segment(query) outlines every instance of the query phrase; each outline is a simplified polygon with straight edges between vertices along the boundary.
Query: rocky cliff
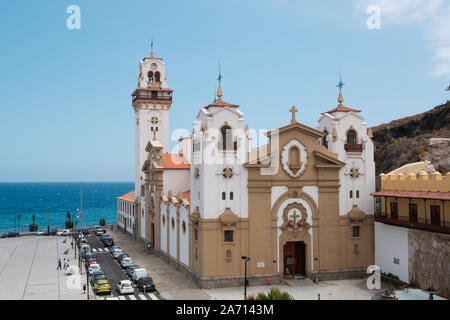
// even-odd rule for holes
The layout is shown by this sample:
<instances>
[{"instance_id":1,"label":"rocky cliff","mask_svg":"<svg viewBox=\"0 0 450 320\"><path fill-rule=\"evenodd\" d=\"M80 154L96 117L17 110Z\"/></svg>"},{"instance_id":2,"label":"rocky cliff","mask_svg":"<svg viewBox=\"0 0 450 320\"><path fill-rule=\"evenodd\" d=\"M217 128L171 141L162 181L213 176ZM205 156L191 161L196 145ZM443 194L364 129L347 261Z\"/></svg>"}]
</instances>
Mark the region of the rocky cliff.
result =
<instances>
[{"instance_id":1,"label":"rocky cliff","mask_svg":"<svg viewBox=\"0 0 450 320\"><path fill-rule=\"evenodd\" d=\"M446 103L438 106L431 110L421 114L396 120L389 123L380 125L372 128L375 151L376 173L387 173L408 163L427 160L431 161L435 168L442 166L448 166L450 162L450 134L450 100Z\"/></svg>"}]
</instances>

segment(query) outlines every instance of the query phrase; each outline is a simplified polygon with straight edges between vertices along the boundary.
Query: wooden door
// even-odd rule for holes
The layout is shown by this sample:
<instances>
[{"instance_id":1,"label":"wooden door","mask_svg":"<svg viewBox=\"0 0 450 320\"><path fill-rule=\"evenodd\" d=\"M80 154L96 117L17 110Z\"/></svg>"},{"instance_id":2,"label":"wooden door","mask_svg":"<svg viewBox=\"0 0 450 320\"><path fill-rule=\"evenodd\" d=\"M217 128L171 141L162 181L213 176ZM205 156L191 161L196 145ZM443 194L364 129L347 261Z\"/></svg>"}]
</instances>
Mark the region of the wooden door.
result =
<instances>
[{"instance_id":1,"label":"wooden door","mask_svg":"<svg viewBox=\"0 0 450 320\"><path fill-rule=\"evenodd\" d=\"M431 224L436 225L440 225L440 206L430 206L430 212L431 220Z\"/></svg>"},{"instance_id":2,"label":"wooden door","mask_svg":"<svg viewBox=\"0 0 450 320\"><path fill-rule=\"evenodd\" d=\"M391 219L398 220L398 206L397 202L392 202L390 203L391 215Z\"/></svg>"}]
</instances>

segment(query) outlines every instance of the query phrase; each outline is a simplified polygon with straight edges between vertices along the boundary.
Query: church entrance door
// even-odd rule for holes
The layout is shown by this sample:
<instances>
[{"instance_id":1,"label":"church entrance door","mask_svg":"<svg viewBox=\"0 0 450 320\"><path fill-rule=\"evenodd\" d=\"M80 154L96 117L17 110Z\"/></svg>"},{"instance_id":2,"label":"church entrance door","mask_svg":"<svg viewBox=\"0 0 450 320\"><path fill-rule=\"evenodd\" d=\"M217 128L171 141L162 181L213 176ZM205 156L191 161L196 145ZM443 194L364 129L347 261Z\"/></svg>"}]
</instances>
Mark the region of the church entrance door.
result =
<instances>
[{"instance_id":1,"label":"church entrance door","mask_svg":"<svg viewBox=\"0 0 450 320\"><path fill-rule=\"evenodd\" d=\"M288 242L283 246L284 266L284 272L286 278L294 278L295 275L299 275L306 276L306 269L305 265L306 259L306 255L305 257L306 252L305 248L306 246L304 242Z\"/></svg>"}]
</instances>

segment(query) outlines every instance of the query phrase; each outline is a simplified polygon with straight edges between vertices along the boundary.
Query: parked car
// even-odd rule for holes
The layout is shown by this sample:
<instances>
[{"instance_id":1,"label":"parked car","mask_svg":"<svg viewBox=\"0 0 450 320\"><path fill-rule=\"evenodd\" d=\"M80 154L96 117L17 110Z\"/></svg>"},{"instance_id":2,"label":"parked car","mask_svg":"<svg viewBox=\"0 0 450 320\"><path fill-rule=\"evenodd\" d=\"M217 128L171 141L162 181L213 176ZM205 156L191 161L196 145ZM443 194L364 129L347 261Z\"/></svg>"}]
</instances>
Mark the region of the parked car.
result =
<instances>
[{"instance_id":1,"label":"parked car","mask_svg":"<svg viewBox=\"0 0 450 320\"><path fill-rule=\"evenodd\" d=\"M88 267L93 264L97 264L97 260L94 258L86 258L85 262L85 266Z\"/></svg>"},{"instance_id":2,"label":"parked car","mask_svg":"<svg viewBox=\"0 0 450 320\"><path fill-rule=\"evenodd\" d=\"M81 233L84 235L89 235L89 230L87 229L82 229Z\"/></svg>"},{"instance_id":3,"label":"parked car","mask_svg":"<svg viewBox=\"0 0 450 320\"><path fill-rule=\"evenodd\" d=\"M91 254L87 254L86 257L88 259L96 259L96 255L93 253L89 253Z\"/></svg>"},{"instance_id":4,"label":"parked car","mask_svg":"<svg viewBox=\"0 0 450 320\"><path fill-rule=\"evenodd\" d=\"M69 236L70 234L70 230L66 229L59 231L59 235L57 231L57 233L58 235L63 236Z\"/></svg>"},{"instance_id":5,"label":"parked car","mask_svg":"<svg viewBox=\"0 0 450 320\"><path fill-rule=\"evenodd\" d=\"M94 229L94 234L98 236L102 235L106 233L106 230L105 229L97 228L99 229Z\"/></svg>"},{"instance_id":6,"label":"parked car","mask_svg":"<svg viewBox=\"0 0 450 320\"><path fill-rule=\"evenodd\" d=\"M110 237L105 237L107 238L103 238L102 241L105 247L108 247L114 245L114 242L112 238Z\"/></svg>"},{"instance_id":7,"label":"parked car","mask_svg":"<svg viewBox=\"0 0 450 320\"><path fill-rule=\"evenodd\" d=\"M141 292L154 291L156 290L155 286L151 277L142 277L140 278L139 278L136 285L137 287Z\"/></svg>"},{"instance_id":8,"label":"parked car","mask_svg":"<svg viewBox=\"0 0 450 320\"><path fill-rule=\"evenodd\" d=\"M100 240L102 240L104 238L110 237L110 235L106 233L103 234L99 236Z\"/></svg>"},{"instance_id":9,"label":"parked car","mask_svg":"<svg viewBox=\"0 0 450 320\"><path fill-rule=\"evenodd\" d=\"M94 283L93 290L96 295L100 293L106 293L110 294L111 292L111 287L108 281L109 280L103 279L105 280L96 280Z\"/></svg>"},{"instance_id":10,"label":"parked car","mask_svg":"<svg viewBox=\"0 0 450 320\"><path fill-rule=\"evenodd\" d=\"M91 276L93 273L98 271L102 271L100 265L98 263L94 263L90 265L89 266L88 271Z\"/></svg>"},{"instance_id":11,"label":"parked car","mask_svg":"<svg viewBox=\"0 0 450 320\"><path fill-rule=\"evenodd\" d=\"M115 245L108 247L108 250L112 255L113 253L116 249L120 249L120 247L116 245Z\"/></svg>"},{"instance_id":12,"label":"parked car","mask_svg":"<svg viewBox=\"0 0 450 320\"><path fill-rule=\"evenodd\" d=\"M133 283L129 280L122 280L117 283L117 289L120 294L133 294L134 292L134 287Z\"/></svg>"},{"instance_id":13,"label":"parked car","mask_svg":"<svg viewBox=\"0 0 450 320\"><path fill-rule=\"evenodd\" d=\"M90 278L91 284L93 285L95 281L100 280L106 280L106 277L103 271L97 271L93 273Z\"/></svg>"},{"instance_id":14,"label":"parked car","mask_svg":"<svg viewBox=\"0 0 450 320\"><path fill-rule=\"evenodd\" d=\"M124 268L128 265L132 265L133 263L132 259L128 257L124 257L124 258L120 260L120 264L122 268Z\"/></svg>"},{"instance_id":15,"label":"parked car","mask_svg":"<svg viewBox=\"0 0 450 320\"><path fill-rule=\"evenodd\" d=\"M124 258L129 257L128 254L127 254L123 252L122 252L117 259L119 262Z\"/></svg>"},{"instance_id":16,"label":"parked car","mask_svg":"<svg viewBox=\"0 0 450 320\"><path fill-rule=\"evenodd\" d=\"M124 269L126 270L124 270L126 274L130 277L131 277L132 271L135 269L140 268L136 265L132 264L131 265L127 265Z\"/></svg>"},{"instance_id":17,"label":"parked car","mask_svg":"<svg viewBox=\"0 0 450 320\"><path fill-rule=\"evenodd\" d=\"M121 258L120 257L123 253L124 252L120 249L115 249L117 250L114 250L112 254L113 258L117 259Z\"/></svg>"},{"instance_id":18,"label":"parked car","mask_svg":"<svg viewBox=\"0 0 450 320\"><path fill-rule=\"evenodd\" d=\"M131 274L131 280L135 283L141 278L146 278L148 274L147 275L147 270L144 268L137 268L133 270Z\"/></svg>"},{"instance_id":19,"label":"parked car","mask_svg":"<svg viewBox=\"0 0 450 320\"><path fill-rule=\"evenodd\" d=\"M7 238L16 237L20 234L17 232L5 232L7 233L3 233L1 236L1 238Z\"/></svg>"}]
</instances>

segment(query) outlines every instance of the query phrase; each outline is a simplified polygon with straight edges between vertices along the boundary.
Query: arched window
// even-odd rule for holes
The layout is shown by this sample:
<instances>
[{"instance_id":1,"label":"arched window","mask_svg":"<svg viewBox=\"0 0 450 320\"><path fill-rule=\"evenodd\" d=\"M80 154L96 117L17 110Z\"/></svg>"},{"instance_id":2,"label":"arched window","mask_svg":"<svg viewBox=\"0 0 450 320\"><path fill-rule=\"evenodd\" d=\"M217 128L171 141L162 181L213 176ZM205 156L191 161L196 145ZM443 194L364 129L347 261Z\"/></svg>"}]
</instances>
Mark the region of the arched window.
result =
<instances>
[{"instance_id":1,"label":"arched window","mask_svg":"<svg viewBox=\"0 0 450 320\"><path fill-rule=\"evenodd\" d=\"M226 193L224 192L222 192L222 200L226 200Z\"/></svg>"},{"instance_id":2,"label":"arched window","mask_svg":"<svg viewBox=\"0 0 450 320\"><path fill-rule=\"evenodd\" d=\"M151 71L149 71L148 74L148 80L149 82L153 82L154 78L153 76L153 72Z\"/></svg>"},{"instance_id":3,"label":"arched window","mask_svg":"<svg viewBox=\"0 0 450 320\"><path fill-rule=\"evenodd\" d=\"M350 198L353 198L353 192L354 191L350 190L349 195Z\"/></svg>"},{"instance_id":4,"label":"arched window","mask_svg":"<svg viewBox=\"0 0 450 320\"><path fill-rule=\"evenodd\" d=\"M228 126L223 126L221 130L222 140L222 144L223 150L231 149L232 147L232 131L230 127Z\"/></svg>"},{"instance_id":5,"label":"arched window","mask_svg":"<svg viewBox=\"0 0 450 320\"><path fill-rule=\"evenodd\" d=\"M359 190L357 190L356 193L356 198L359 198Z\"/></svg>"},{"instance_id":6,"label":"arched window","mask_svg":"<svg viewBox=\"0 0 450 320\"><path fill-rule=\"evenodd\" d=\"M155 82L160 82L160 73L161 72L157 71L155 73Z\"/></svg>"},{"instance_id":7,"label":"arched window","mask_svg":"<svg viewBox=\"0 0 450 320\"><path fill-rule=\"evenodd\" d=\"M234 196L233 192L230 192L230 200L233 200Z\"/></svg>"},{"instance_id":8,"label":"arched window","mask_svg":"<svg viewBox=\"0 0 450 320\"><path fill-rule=\"evenodd\" d=\"M325 130L324 133L325 135L323 139L323 144L328 150L328 140L327 142L328 134L329 134L327 130Z\"/></svg>"},{"instance_id":9,"label":"arched window","mask_svg":"<svg viewBox=\"0 0 450 320\"><path fill-rule=\"evenodd\" d=\"M355 130L351 129L349 131L348 129L347 136L347 144L352 144L350 145L354 144L353 145L357 144L356 139L357 139L357 135Z\"/></svg>"}]
</instances>

